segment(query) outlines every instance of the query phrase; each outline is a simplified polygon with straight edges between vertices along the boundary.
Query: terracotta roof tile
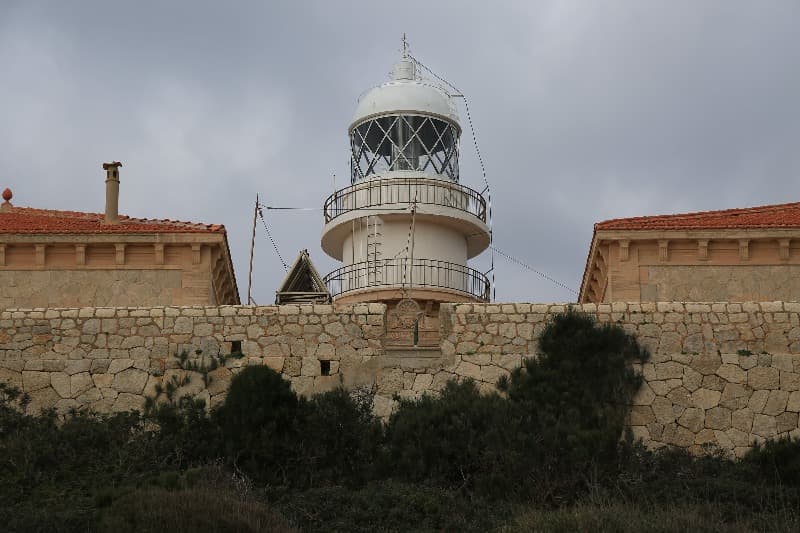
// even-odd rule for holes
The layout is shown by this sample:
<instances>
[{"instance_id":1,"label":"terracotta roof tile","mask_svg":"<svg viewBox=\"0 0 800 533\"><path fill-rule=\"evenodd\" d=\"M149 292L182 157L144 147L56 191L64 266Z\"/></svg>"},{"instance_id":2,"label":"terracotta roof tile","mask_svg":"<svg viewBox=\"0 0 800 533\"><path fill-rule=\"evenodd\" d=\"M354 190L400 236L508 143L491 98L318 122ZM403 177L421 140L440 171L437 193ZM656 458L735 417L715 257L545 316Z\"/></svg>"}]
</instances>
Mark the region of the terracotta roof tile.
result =
<instances>
[{"instance_id":1,"label":"terracotta roof tile","mask_svg":"<svg viewBox=\"0 0 800 533\"><path fill-rule=\"evenodd\" d=\"M14 233L33 234L77 234L100 233L225 233L225 226L214 224L205 224L168 220L140 219L119 215L119 224L103 224L104 214L14 207L7 211L0 212L0 234Z\"/></svg>"},{"instance_id":2,"label":"terracotta roof tile","mask_svg":"<svg viewBox=\"0 0 800 533\"><path fill-rule=\"evenodd\" d=\"M688 230L721 229L770 228L800 228L800 202L745 208L679 214L613 219L595 223L595 230Z\"/></svg>"}]
</instances>

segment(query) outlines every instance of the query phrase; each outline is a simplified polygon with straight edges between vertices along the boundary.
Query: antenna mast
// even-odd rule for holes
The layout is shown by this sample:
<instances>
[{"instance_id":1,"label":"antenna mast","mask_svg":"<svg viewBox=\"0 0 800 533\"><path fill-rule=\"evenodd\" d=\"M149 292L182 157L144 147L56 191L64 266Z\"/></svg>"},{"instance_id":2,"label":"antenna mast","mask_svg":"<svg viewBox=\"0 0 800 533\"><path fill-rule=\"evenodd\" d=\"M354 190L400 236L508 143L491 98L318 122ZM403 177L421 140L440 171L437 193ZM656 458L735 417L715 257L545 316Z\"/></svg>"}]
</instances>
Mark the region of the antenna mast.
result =
<instances>
[{"instance_id":1,"label":"antenna mast","mask_svg":"<svg viewBox=\"0 0 800 533\"><path fill-rule=\"evenodd\" d=\"M250 252L249 271L248 282L247 305L250 305L253 301L251 295L254 254L254 250L256 231L256 226L259 203L259 197L257 192L255 201L251 243Z\"/></svg>"}]
</instances>

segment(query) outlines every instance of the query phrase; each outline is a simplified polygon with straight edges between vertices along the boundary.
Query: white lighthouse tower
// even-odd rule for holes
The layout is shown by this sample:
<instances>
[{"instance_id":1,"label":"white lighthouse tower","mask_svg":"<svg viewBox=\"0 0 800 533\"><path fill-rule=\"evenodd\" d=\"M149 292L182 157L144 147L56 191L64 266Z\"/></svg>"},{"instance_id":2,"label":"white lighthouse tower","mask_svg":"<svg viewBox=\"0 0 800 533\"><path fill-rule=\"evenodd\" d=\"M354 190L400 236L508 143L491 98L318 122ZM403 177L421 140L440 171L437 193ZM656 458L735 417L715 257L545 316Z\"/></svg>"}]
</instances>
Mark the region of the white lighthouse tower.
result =
<instances>
[{"instance_id":1,"label":"white lighthouse tower","mask_svg":"<svg viewBox=\"0 0 800 533\"><path fill-rule=\"evenodd\" d=\"M483 252L490 244L490 232L487 223L487 202L481 193L459 184L459 145L461 129L453 96L442 87L420 77L415 60L409 55L404 39L403 56L394 67L391 80L369 90L359 99L349 131L351 151L351 185L335 192L324 204L325 223L321 241L323 250L332 257L343 262L343 266L327 275L324 281L337 302L395 302L412 300L429 309L443 302L488 301L490 293L489 281L484 274L468 266L468 260Z\"/></svg>"}]
</instances>

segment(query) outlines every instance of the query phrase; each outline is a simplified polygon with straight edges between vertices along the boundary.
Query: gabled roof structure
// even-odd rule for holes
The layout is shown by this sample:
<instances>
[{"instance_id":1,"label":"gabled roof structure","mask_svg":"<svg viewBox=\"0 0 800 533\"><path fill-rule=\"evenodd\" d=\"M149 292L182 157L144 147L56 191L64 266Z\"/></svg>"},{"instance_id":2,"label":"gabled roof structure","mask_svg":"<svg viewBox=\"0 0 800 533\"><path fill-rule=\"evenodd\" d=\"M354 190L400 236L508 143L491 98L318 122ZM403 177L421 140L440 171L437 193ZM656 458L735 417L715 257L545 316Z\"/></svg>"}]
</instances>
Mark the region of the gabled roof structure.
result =
<instances>
[{"instance_id":1,"label":"gabled roof structure","mask_svg":"<svg viewBox=\"0 0 800 533\"><path fill-rule=\"evenodd\" d=\"M276 293L275 304L300 303L327 303L331 302L331 296L325 283L311 261L307 250L302 250L288 272Z\"/></svg>"},{"instance_id":2,"label":"gabled roof structure","mask_svg":"<svg viewBox=\"0 0 800 533\"><path fill-rule=\"evenodd\" d=\"M585 302L623 298L630 301L637 299L635 292L648 283L649 275L645 270L655 265L679 267L690 265L788 265L797 263L797 243L800 239L800 202L700 212L613 219L595 223L578 301ZM784 299L785 295L772 294L769 299ZM609 296L606 289L610 285L617 287ZM649 255L644 251L647 246L652 250ZM728 298L735 298L740 295L732 294Z\"/></svg>"}]
</instances>

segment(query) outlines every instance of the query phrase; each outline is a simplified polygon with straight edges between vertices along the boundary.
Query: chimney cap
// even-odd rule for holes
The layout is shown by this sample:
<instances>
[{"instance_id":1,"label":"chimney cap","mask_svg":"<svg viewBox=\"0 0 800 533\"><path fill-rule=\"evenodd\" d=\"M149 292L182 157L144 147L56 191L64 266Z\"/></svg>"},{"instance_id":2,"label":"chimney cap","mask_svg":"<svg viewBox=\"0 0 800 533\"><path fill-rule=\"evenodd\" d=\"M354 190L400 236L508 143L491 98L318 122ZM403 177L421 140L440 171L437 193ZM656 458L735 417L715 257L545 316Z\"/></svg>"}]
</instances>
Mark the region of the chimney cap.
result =
<instances>
[{"instance_id":1,"label":"chimney cap","mask_svg":"<svg viewBox=\"0 0 800 533\"><path fill-rule=\"evenodd\" d=\"M112 161L114 162L107 163L103 163L102 167L103 167L104 170L115 169L123 166L121 162L117 161Z\"/></svg>"}]
</instances>

